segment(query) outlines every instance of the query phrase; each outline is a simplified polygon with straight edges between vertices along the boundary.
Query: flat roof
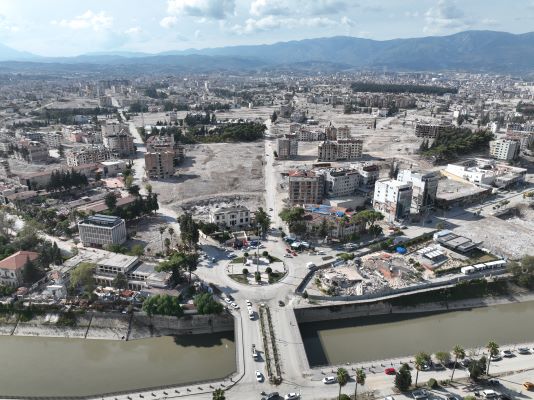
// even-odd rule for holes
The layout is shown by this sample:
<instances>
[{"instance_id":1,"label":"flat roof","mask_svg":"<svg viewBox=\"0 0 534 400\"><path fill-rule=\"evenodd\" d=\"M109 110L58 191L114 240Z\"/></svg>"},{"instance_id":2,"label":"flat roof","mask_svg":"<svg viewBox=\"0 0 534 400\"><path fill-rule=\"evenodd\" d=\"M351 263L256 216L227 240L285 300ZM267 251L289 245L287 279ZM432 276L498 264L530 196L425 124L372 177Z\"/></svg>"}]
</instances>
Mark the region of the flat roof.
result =
<instances>
[{"instance_id":1,"label":"flat roof","mask_svg":"<svg viewBox=\"0 0 534 400\"><path fill-rule=\"evenodd\" d=\"M85 219L80 222L80 224L100 225L103 226L113 226L117 225L123 221L122 218L120 218L116 216L112 216L100 214L94 214L96 215L86 217Z\"/></svg>"}]
</instances>

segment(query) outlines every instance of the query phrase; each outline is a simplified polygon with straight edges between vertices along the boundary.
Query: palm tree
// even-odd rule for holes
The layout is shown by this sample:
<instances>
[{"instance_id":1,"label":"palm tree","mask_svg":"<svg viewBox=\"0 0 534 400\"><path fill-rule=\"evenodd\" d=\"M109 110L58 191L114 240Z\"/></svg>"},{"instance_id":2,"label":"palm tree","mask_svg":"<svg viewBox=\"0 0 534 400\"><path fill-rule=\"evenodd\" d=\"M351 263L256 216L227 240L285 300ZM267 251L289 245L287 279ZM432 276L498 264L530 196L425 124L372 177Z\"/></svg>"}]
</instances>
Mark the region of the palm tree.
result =
<instances>
[{"instance_id":1,"label":"palm tree","mask_svg":"<svg viewBox=\"0 0 534 400\"><path fill-rule=\"evenodd\" d=\"M168 228L168 232L171 238L171 246L173 246L174 240L174 234L175 232L173 227L172 226Z\"/></svg>"},{"instance_id":2,"label":"palm tree","mask_svg":"<svg viewBox=\"0 0 534 400\"><path fill-rule=\"evenodd\" d=\"M224 390L223 390L219 388L214 391L212 395L213 400L225 400Z\"/></svg>"},{"instance_id":3,"label":"palm tree","mask_svg":"<svg viewBox=\"0 0 534 400\"><path fill-rule=\"evenodd\" d=\"M416 370L416 376L415 385L417 388L418 375L419 371L426 365L428 365L430 361L430 357L427 353L423 352L419 352L415 357L415 362L414 362Z\"/></svg>"},{"instance_id":4,"label":"palm tree","mask_svg":"<svg viewBox=\"0 0 534 400\"><path fill-rule=\"evenodd\" d=\"M487 349L489 353L487 369L486 373L488 376L491 360L491 358L497 356L499 353L499 346L496 342L492 341L491 341L487 344L486 349Z\"/></svg>"},{"instance_id":5,"label":"palm tree","mask_svg":"<svg viewBox=\"0 0 534 400\"><path fill-rule=\"evenodd\" d=\"M341 388L346 385L349 379L349 375L347 370L343 368L338 368L337 371L337 381L339 385L339 389L338 400L341 396Z\"/></svg>"},{"instance_id":6,"label":"palm tree","mask_svg":"<svg viewBox=\"0 0 534 400\"><path fill-rule=\"evenodd\" d=\"M164 248L163 241L163 235L166 229L166 227L164 226L160 226L159 229L160 236L161 242L161 248L163 252L163 246Z\"/></svg>"},{"instance_id":7,"label":"palm tree","mask_svg":"<svg viewBox=\"0 0 534 400\"><path fill-rule=\"evenodd\" d=\"M466 354L465 355L465 351L461 346L457 345L453 348L452 352L455 358L454 363L453 369L450 380L452 383L458 359L464 359Z\"/></svg>"},{"instance_id":8,"label":"palm tree","mask_svg":"<svg viewBox=\"0 0 534 400\"><path fill-rule=\"evenodd\" d=\"M363 385L365 384L366 376L366 375L363 369L362 370L361 368L356 370L355 380L356 380L355 390L354 399L355 400L357 399L357 392L358 384Z\"/></svg>"}]
</instances>

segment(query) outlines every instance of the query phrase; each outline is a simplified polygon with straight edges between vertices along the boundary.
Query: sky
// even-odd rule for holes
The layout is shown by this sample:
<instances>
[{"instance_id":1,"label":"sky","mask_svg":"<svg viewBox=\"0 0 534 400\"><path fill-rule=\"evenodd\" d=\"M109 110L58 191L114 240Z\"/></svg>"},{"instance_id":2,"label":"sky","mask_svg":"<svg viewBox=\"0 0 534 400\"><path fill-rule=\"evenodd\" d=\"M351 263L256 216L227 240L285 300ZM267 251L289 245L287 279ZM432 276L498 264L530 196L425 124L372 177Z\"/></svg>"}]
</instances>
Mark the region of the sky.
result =
<instances>
[{"instance_id":1,"label":"sky","mask_svg":"<svg viewBox=\"0 0 534 400\"><path fill-rule=\"evenodd\" d=\"M70 56L94 52L127 51L154 53L166 51L248 44L259 44L301 39L345 35L379 40L449 34L472 29L480 29L522 33L534 30L534 0L298 0L0 0L0 43L16 49L44 56Z\"/></svg>"}]
</instances>

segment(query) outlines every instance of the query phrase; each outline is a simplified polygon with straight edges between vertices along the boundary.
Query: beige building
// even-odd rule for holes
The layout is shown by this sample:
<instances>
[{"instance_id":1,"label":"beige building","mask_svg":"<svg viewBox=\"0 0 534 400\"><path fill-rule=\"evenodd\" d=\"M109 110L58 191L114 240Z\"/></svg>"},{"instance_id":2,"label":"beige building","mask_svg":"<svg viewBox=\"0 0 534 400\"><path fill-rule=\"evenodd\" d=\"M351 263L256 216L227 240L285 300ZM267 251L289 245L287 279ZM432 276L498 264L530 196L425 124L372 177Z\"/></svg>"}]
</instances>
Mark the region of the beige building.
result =
<instances>
[{"instance_id":1,"label":"beige building","mask_svg":"<svg viewBox=\"0 0 534 400\"><path fill-rule=\"evenodd\" d=\"M277 153L279 159L289 159L298 155L298 141L293 139L287 138L279 138L277 142L277 148L278 146Z\"/></svg>"},{"instance_id":2,"label":"beige building","mask_svg":"<svg viewBox=\"0 0 534 400\"><path fill-rule=\"evenodd\" d=\"M315 173L314 171L305 171L298 170L294 171L290 171L288 175L289 177L289 205L319 204L322 202L324 191L324 177Z\"/></svg>"},{"instance_id":3,"label":"beige building","mask_svg":"<svg viewBox=\"0 0 534 400\"><path fill-rule=\"evenodd\" d=\"M39 254L31 251L19 251L0 261L0 284L6 286L13 287L17 287L23 284L22 271L29 260L34 261L39 257Z\"/></svg>"},{"instance_id":4,"label":"beige building","mask_svg":"<svg viewBox=\"0 0 534 400\"><path fill-rule=\"evenodd\" d=\"M49 153L48 146L40 142L24 139L16 144L14 148L14 154L17 159L24 160L30 163L42 163L47 161L49 157Z\"/></svg>"},{"instance_id":5,"label":"beige building","mask_svg":"<svg viewBox=\"0 0 534 400\"><path fill-rule=\"evenodd\" d=\"M110 150L101 145L100 146L96 145L97 146L89 146L74 150L67 153L67 166L77 166L86 164L102 162L107 161L113 158L112 154Z\"/></svg>"},{"instance_id":6,"label":"beige building","mask_svg":"<svg viewBox=\"0 0 534 400\"><path fill-rule=\"evenodd\" d=\"M363 150L363 141L355 139L346 139L348 140L328 141L324 141L318 145L318 161L354 160L360 158L361 158Z\"/></svg>"},{"instance_id":7,"label":"beige building","mask_svg":"<svg viewBox=\"0 0 534 400\"><path fill-rule=\"evenodd\" d=\"M114 153L121 157L128 157L135 154L136 149L134 145L133 138L130 134L128 127L128 125L120 123L109 123L102 126L102 138L104 146Z\"/></svg>"},{"instance_id":8,"label":"beige building","mask_svg":"<svg viewBox=\"0 0 534 400\"><path fill-rule=\"evenodd\" d=\"M210 212L210 222L215 224L222 228L226 228L233 229L246 227L250 225L251 220L250 213L249 209L244 206L235 206L237 207L232 207L213 209Z\"/></svg>"},{"instance_id":9,"label":"beige building","mask_svg":"<svg viewBox=\"0 0 534 400\"><path fill-rule=\"evenodd\" d=\"M174 152L170 151L164 151L162 152L149 152L145 153L144 157L145 163L145 172L147 177L153 179L164 179L168 178L173 175L175 171L174 166Z\"/></svg>"},{"instance_id":10,"label":"beige building","mask_svg":"<svg viewBox=\"0 0 534 400\"><path fill-rule=\"evenodd\" d=\"M490 141L489 146L489 152L491 156L495 158L500 160L511 161L517 158L519 154L520 150L520 142L515 140L500 139L496 140Z\"/></svg>"},{"instance_id":11,"label":"beige building","mask_svg":"<svg viewBox=\"0 0 534 400\"><path fill-rule=\"evenodd\" d=\"M185 147L175 142L173 136L163 136L155 135L149 137L146 141L147 152L160 152L169 151L174 153L174 157L175 165L180 163L184 160L185 156Z\"/></svg>"}]
</instances>

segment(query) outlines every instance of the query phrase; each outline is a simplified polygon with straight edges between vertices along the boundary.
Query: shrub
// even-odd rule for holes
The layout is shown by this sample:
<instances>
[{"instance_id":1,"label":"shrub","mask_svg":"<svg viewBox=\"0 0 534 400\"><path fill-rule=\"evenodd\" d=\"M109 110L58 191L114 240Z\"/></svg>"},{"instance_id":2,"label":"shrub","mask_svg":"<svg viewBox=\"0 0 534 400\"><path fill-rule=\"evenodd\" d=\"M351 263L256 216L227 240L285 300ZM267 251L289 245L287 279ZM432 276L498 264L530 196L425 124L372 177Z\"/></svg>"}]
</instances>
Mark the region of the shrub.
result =
<instances>
[{"instance_id":1,"label":"shrub","mask_svg":"<svg viewBox=\"0 0 534 400\"><path fill-rule=\"evenodd\" d=\"M243 268L242 271L243 275L248 275L249 271L247 268Z\"/></svg>"},{"instance_id":2,"label":"shrub","mask_svg":"<svg viewBox=\"0 0 534 400\"><path fill-rule=\"evenodd\" d=\"M427 383L427 385L430 389L434 389L438 387L438 383L437 383L436 379L432 378L430 378Z\"/></svg>"},{"instance_id":3,"label":"shrub","mask_svg":"<svg viewBox=\"0 0 534 400\"><path fill-rule=\"evenodd\" d=\"M262 256L266 257L270 256L269 255L268 251L263 251L262 254Z\"/></svg>"},{"instance_id":4,"label":"shrub","mask_svg":"<svg viewBox=\"0 0 534 400\"><path fill-rule=\"evenodd\" d=\"M267 267L266 269L266 273L270 275L272 272L272 268L271 267Z\"/></svg>"},{"instance_id":5,"label":"shrub","mask_svg":"<svg viewBox=\"0 0 534 400\"><path fill-rule=\"evenodd\" d=\"M255 272L254 274L255 278L256 283L257 282L261 281L261 274L259 272Z\"/></svg>"},{"instance_id":6,"label":"shrub","mask_svg":"<svg viewBox=\"0 0 534 400\"><path fill-rule=\"evenodd\" d=\"M308 292L306 291L304 291L302 295L303 298L306 299L309 297Z\"/></svg>"}]
</instances>

